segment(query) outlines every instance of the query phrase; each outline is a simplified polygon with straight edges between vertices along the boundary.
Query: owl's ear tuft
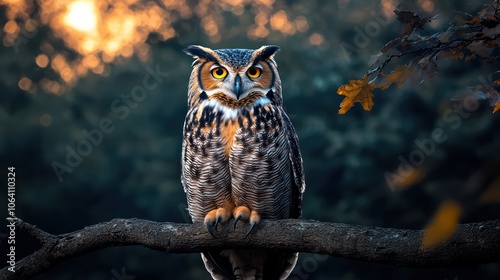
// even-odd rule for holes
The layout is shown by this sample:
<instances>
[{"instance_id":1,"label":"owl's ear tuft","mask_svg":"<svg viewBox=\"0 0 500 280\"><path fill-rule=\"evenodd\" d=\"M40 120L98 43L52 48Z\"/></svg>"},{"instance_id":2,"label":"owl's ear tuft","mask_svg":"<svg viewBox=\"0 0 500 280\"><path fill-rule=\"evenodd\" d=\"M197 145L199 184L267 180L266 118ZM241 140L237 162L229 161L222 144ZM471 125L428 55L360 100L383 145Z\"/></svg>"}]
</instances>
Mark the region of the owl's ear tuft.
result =
<instances>
[{"instance_id":1,"label":"owl's ear tuft","mask_svg":"<svg viewBox=\"0 0 500 280\"><path fill-rule=\"evenodd\" d=\"M277 51L279 51L280 48L278 46L274 45L266 45L268 46L263 46L255 51L254 54L255 59L254 60L255 62L260 61L271 59L273 59L273 57Z\"/></svg>"},{"instance_id":2,"label":"owl's ear tuft","mask_svg":"<svg viewBox=\"0 0 500 280\"><path fill-rule=\"evenodd\" d=\"M216 62L217 60L214 56L214 51L209 48L204 47L197 45L190 45L186 49L182 50L187 54L195 58L196 59L201 59L209 61L213 61Z\"/></svg>"}]
</instances>

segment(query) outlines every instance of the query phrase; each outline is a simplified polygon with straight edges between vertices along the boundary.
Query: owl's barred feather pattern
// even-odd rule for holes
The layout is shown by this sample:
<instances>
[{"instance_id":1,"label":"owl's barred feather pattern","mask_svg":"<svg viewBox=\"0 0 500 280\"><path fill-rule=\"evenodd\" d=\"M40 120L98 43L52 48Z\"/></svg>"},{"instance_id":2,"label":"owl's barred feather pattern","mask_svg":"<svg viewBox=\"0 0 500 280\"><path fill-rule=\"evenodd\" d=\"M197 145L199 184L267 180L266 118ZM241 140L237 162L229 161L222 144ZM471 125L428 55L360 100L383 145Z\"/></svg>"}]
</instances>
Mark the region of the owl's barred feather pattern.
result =
<instances>
[{"instance_id":1,"label":"owl's barred feather pattern","mask_svg":"<svg viewBox=\"0 0 500 280\"><path fill-rule=\"evenodd\" d=\"M282 107L281 84L273 56L279 47L265 46L255 50L233 49L214 50L199 46L191 46L184 50L195 58L189 86L188 101L189 109L185 120L182 162L182 181L187 197L189 214L194 222L204 222L211 233L212 223L225 222L232 217L252 222L252 226L261 219L276 219L299 218L301 214L302 193L305 187L302 164L296 133L288 117ZM283 279L287 277L295 265L298 254L285 252L262 250L215 250L202 253L202 258L213 279Z\"/></svg>"}]
</instances>

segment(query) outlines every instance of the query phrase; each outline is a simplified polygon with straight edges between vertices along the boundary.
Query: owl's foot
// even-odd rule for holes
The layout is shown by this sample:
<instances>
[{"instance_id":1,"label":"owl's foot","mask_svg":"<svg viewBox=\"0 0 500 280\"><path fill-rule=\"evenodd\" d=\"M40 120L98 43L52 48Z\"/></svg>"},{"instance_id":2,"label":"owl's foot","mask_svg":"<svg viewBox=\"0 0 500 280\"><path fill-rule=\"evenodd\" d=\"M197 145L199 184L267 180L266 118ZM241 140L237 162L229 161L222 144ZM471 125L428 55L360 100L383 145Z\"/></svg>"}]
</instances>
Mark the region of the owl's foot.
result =
<instances>
[{"instance_id":1,"label":"owl's foot","mask_svg":"<svg viewBox=\"0 0 500 280\"><path fill-rule=\"evenodd\" d=\"M238 221L241 220L247 221L250 217L251 211L248 207L242 206L237 206L233 211L233 216L235 219L234 225L234 229L235 229Z\"/></svg>"},{"instance_id":2,"label":"owl's foot","mask_svg":"<svg viewBox=\"0 0 500 280\"><path fill-rule=\"evenodd\" d=\"M217 238L217 237L214 232L214 227L216 232L217 231L217 227L219 223L223 223L227 221L231 218L231 210L229 209L223 208L219 208L217 209L212 210L205 216L204 223L208 231L213 237Z\"/></svg>"},{"instance_id":3,"label":"owl's foot","mask_svg":"<svg viewBox=\"0 0 500 280\"><path fill-rule=\"evenodd\" d=\"M260 221L260 215L255 211L250 210L248 207L244 206L237 206L233 211L233 217L235 218L234 227L236 229L236 225L239 220L247 221L248 220L250 224L250 228L245 236L245 238L249 235L252 230Z\"/></svg>"}]
</instances>

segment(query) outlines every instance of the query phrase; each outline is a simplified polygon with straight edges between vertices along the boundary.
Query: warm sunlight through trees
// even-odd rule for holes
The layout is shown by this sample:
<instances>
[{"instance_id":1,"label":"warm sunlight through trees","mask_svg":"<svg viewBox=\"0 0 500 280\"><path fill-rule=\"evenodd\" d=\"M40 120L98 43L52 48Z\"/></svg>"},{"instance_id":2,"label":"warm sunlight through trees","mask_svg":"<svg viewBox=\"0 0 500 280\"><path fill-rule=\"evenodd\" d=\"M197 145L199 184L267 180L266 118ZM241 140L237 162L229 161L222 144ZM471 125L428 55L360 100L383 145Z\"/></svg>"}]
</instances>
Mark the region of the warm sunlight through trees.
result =
<instances>
[{"instance_id":1,"label":"warm sunlight through trees","mask_svg":"<svg viewBox=\"0 0 500 280\"><path fill-rule=\"evenodd\" d=\"M69 1L49 0L44 1L22 0L1 0L0 5L6 5L8 21L3 28L6 33L3 42L5 47L14 46L29 38L41 28L48 27L59 38L63 41L67 48L79 55L75 57L64 52L57 52L51 42L46 42L42 45L41 54L48 57L51 68L59 75L59 79L39 83L44 90L57 94L61 94L81 77L86 75L90 71L96 74L106 75L106 65L120 57L129 58L135 54L144 62L149 58L149 47L147 40L152 36L163 42L176 35L174 25L177 21L195 16L199 18L201 26L211 41L218 42L227 28L220 14L229 12L237 16L242 14L245 9L250 9L255 16L254 23L247 28L248 38L257 39L266 37L273 31L286 36L308 31L308 20L303 16L292 16L284 10L273 11L274 0L252 1L248 0L232 1L201 1L192 7L185 1L172 1L166 0L157 2L132 0L73 0ZM321 34L312 34L311 45L318 45L322 43ZM37 91L35 82L26 90L32 92Z\"/></svg>"},{"instance_id":2,"label":"warm sunlight through trees","mask_svg":"<svg viewBox=\"0 0 500 280\"><path fill-rule=\"evenodd\" d=\"M81 1L77 1L71 2L68 6L68 10L64 17L64 24L79 31L87 33L91 33L96 31L97 21L97 13L94 1L87 1L83 0Z\"/></svg>"}]
</instances>

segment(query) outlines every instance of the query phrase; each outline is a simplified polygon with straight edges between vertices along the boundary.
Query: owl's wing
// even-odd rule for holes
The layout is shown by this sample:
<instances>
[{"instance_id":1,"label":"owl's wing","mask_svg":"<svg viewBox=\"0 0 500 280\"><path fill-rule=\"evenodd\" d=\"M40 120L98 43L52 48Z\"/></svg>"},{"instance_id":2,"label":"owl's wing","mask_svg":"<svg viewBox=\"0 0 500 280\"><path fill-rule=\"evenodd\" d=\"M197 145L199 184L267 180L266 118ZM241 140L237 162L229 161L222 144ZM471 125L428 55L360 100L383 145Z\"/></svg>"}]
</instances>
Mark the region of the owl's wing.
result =
<instances>
[{"instance_id":1,"label":"owl's wing","mask_svg":"<svg viewBox=\"0 0 500 280\"><path fill-rule=\"evenodd\" d=\"M280 109L287 136L289 151L289 159L291 168L292 184L292 198L290 218L300 218L301 216L303 191L305 190L305 182L303 168L303 163L298 143L298 137L294 128L289 118L281 107ZM264 275L272 275L267 279L285 279L289 276L296 264L298 257L298 253L291 252L267 251L266 254L267 263L264 267Z\"/></svg>"},{"instance_id":2,"label":"owl's wing","mask_svg":"<svg viewBox=\"0 0 500 280\"><path fill-rule=\"evenodd\" d=\"M281 113L286 130L288 140L289 148L289 158L291 165L293 178L292 179L293 197L291 213L290 218L300 218L302 211L302 203L303 193L305 190L305 181L303 169L303 163L298 142L298 137L294 128L289 118L286 114L282 108Z\"/></svg>"}]
</instances>

